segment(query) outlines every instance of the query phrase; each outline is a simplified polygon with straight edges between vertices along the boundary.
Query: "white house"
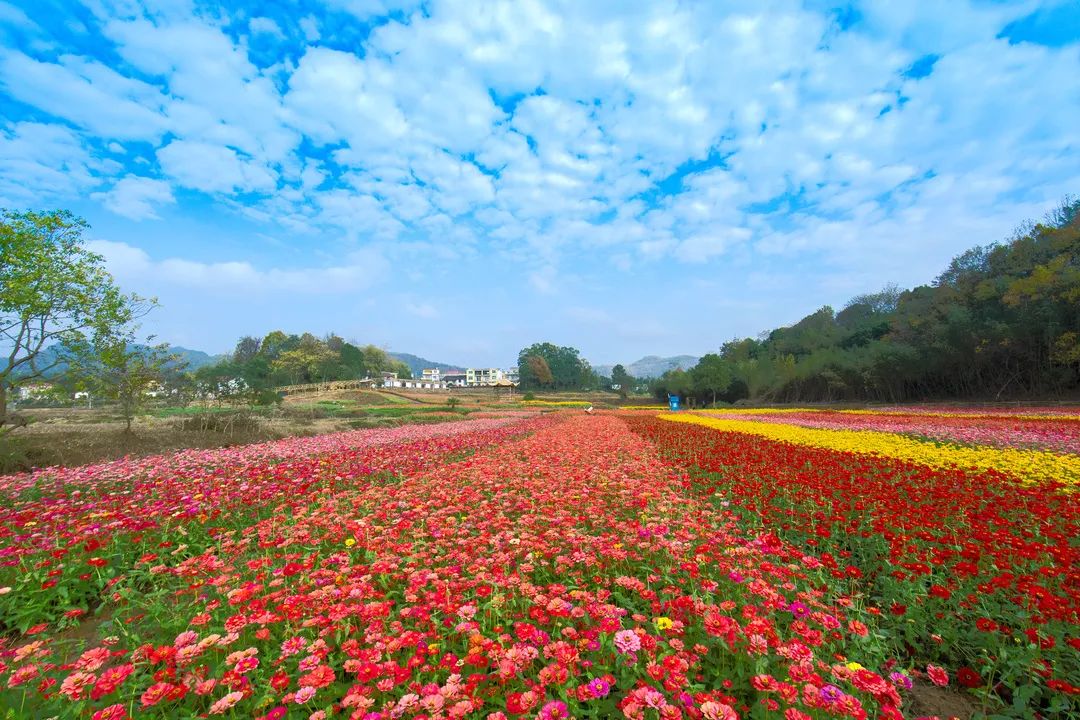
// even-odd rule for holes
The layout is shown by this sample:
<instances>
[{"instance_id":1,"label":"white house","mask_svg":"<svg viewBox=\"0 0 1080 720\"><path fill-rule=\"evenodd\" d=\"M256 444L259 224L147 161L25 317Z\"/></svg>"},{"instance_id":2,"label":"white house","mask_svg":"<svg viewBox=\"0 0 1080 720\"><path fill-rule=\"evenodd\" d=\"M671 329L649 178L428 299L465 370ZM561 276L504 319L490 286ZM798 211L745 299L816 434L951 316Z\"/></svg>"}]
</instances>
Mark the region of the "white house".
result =
<instances>
[{"instance_id":1,"label":"white house","mask_svg":"<svg viewBox=\"0 0 1080 720\"><path fill-rule=\"evenodd\" d=\"M451 387L465 387L467 383L467 375L465 371L459 370L448 370L441 373L441 379Z\"/></svg>"},{"instance_id":2,"label":"white house","mask_svg":"<svg viewBox=\"0 0 1080 720\"><path fill-rule=\"evenodd\" d=\"M440 380L431 380L422 378L416 379L417 378L408 379L398 378L396 373L383 372L383 387L389 388L423 390L444 390L448 388L447 382Z\"/></svg>"}]
</instances>

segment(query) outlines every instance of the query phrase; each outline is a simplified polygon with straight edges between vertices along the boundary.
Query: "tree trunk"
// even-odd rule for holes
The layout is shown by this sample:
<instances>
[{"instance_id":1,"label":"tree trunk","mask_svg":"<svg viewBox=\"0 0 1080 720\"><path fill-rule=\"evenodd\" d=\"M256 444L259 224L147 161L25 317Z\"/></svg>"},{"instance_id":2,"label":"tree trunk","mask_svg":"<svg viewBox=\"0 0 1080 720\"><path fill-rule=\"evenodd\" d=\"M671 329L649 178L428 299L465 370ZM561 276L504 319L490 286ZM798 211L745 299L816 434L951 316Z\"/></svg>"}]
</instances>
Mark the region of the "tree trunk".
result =
<instances>
[{"instance_id":1,"label":"tree trunk","mask_svg":"<svg viewBox=\"0 0 1080 720\"><path fill-rule=\"evenodd\" d=\"M0 428L6 423L7 417L7 386L6 381L0 379Z\"/></svg>"}]
</instances>

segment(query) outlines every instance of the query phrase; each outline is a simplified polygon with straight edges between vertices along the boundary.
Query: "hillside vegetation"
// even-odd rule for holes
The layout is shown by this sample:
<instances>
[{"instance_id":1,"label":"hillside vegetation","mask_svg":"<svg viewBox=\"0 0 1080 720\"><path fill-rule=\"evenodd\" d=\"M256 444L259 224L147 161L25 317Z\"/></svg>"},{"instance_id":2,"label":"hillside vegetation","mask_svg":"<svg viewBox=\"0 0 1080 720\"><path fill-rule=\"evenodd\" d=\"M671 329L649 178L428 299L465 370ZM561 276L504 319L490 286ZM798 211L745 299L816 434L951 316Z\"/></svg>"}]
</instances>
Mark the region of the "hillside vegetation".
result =
<instances>
[{"instance_id":1,"label":"hillside vegetation","mask_svg":"<svg viewBox=\"0 0 1080 720\"><path fill-rule=\"evenodd\" d=\"M669 393L695 397L704 402L750 400L767 402L904 401L947 398L989 400L1015 398L1076 397L1080 387L1080 200L1068 200L1042 223L1027 225L1006 242L976 247L956 257L932 284L903 291L891 285L880 292L854 297L839 313L827 305L789 327L778 328L759 337L727 342L719 353L706 355L692 370L667 372L653 388L659 398Z\"/></svg>"}]
</instances>

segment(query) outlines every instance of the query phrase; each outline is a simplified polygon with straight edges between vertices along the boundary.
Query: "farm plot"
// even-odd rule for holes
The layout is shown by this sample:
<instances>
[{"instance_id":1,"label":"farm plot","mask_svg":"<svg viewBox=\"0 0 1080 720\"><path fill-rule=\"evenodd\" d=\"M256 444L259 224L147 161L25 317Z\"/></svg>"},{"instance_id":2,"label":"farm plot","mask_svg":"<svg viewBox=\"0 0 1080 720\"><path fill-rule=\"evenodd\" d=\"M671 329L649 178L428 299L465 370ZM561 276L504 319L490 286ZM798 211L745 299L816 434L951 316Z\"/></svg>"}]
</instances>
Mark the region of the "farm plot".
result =
<instances>
[{"instance_id":1,"label":"farm plot","mask_svg":"<svg viewBox=\"0 0 1080 720\"><path fill-rule=\"evenodd\" d=\"M5 505L0 514L0 704L15 717L208 717L397 719L734 718L902 718L931 714L925 692L935 686L963 687L967 713L1050 718L1077 712L1078 598L1077 495L1065 481L890 454L887 443L853 449L822 448L819 435L774 438L775 423L637 412L588 414L570 411L537 417L487 419L308 438L220 451L188 453L0 479ZM926 448L944 453L972 449L923 439ZM786 432L834 432L785 424Z\"/></svg>"},{"instance_id":2,"label":"farm plot","mask_svg":"<svg viewBox=\"0 0 1080 720\"><path fill-rule=\"evenodd\" d=\"M1015 415L939 410L932 412L725 412L629 418L629 424L690 474L694 492L738 513L745 532L773 531L783 541L812 553L829 568L830 595L848 599L895 658L910 667L940 666L949 672L938 679L963 688L979 713L1020 717L1061 717L1080 712L1080 499L1077 489L1079 458L1062 450L1076 442L1080 427L1074 414L1029 411ZM993 444L975 446L971 439L992 434ZM1009 437L1010 427L1024 440Z\"/></svg>"},{"instance_id":3,"label":"farm plot","mask_svg":"<svg viewBox=\"0 0 1080 720\"><path fill-rule=\"evenodd\" d=\"M5 521L11 572L4 617L14 616L18 594L38 610L14 623L26 633L4 643L2 676L7 704L34 715L176 717L202 715L288 717L691 717L724 718L788 710L791 718L831 715L896 717L907 675L886 661L864 624L821 591L823 564L768 534L746 537L731 513L688 489L689 478L661 460L651 445L616 418L579 416L504 424L499 428L299 457L273 464L256 450L236 462L197 464L188 483L177 470L144 467L153 490L169 499L146 504L117 524L114 507L97 511L76 488L88 484L77 477L43 490L41 480L7 483L20 500ZM73 648L61 627L89 609L110 617L88 642ZM206 501L211 488L246 486L236 497L265 499L250 506L226 495ZM308 478L307 485L290 486L295 475ZM148 489L133 489L129 501L148 494Z\"/></svg>"}]
</instances>

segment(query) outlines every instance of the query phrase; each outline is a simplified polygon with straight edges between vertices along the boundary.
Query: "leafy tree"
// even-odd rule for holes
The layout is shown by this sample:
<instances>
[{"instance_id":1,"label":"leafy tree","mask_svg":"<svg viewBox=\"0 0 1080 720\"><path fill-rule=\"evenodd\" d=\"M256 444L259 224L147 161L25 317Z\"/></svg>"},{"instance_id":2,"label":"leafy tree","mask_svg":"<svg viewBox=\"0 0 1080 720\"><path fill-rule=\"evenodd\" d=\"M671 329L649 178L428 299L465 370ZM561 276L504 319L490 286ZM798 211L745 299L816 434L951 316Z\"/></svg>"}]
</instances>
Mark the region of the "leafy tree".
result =
<instances>
[{"instance_id":1,"label":"leafy tree","mask_svg":"<svg viewBox=\"0 0 1080 720\"><path fill-rule=\"evenodd\" d=\"M710 353L703 356L691 372L692 384L696 392L711 395L712 405L716 403L717 395L726 392L732 381L733 377L732 369L719 355Z\"/></svg>"},{"instance_id":2,"label":"leafy tree","mask_svg":"<svg viewBox=\"0 0 1080 720\"><path fill-rule=\"evenodd\" d=\"M691 393L693 397L785 402L856 400L900 401L951 398L1056 397L1075 395L1080 389L1080 252L1080 201L1068 199L1042 223L1027 223L1006 242L975 247L955 257L932 284L903 291L891 285L878 292L856 296L837 314L826 306L788 327L774 329L759 338L726 342L718 355L706 355L687 379L673 372L653 384L654 393ZM724 390L725 371L731 378Z\"/></svg>"},{"instance_id":3,"label":"leafy tree","mask_svg":"<svg viewBox=\"0 0 1080 720\"><path fill-rule=\"evenodd\" d=\"M281 353L295 347L299 344L299 339L295 336L291 336L278 329L267 334L264 338L259 353L271 361L276 360Z\"/></svg>"},{"instance_id":4,"label":"leafy tree","mask_svg":"<svg viewBox=\"0 0 1080 720\"><path fill-rule=\"evenodd\" d=\"M528 370L528 376L532 384L543 386L551 386L554 382L553 375L547 362L542 356L536 355L531 355L526 358L525 366Z\"/></svg>"},{"instance_id":5,"label":"leafy tree","mask_svg":"<svg viewBox=\"0 0 1080 720\"><path fill-rule=\"evenodd\" d=\"M164 390L163 382L166 365L174 359L168 351L168 346L164 344L149 347L130 343L121 338L98 351L91 387L101 396L115 400L119 406L125 421L125 432L130 434L133 417L143 406L150 393Z\"/></svg>"},{"instance_id":6,"label":"leafy tree","mask_svg":"<svg viewBox=\"0 0 1080 720\"><path fill-rule=\"evenodd\" d=\"M147 345L154 339L150 336L140 343L137 324L130 323L97 337L91 352L77 355L66 374L95 395L116 401L125 420L125 432L130 434L133 418L151 394L165 394L165 376L170 372L183 373L187 364L178 356L170 353L167 344ZM135 304L137 315L145 314L153 304L145 301Z\"/></svg>"},{"instance_id":7,"label":"leafy tree","mask_svg":"<svg viewBox=\"0 0 1080 720\"><path fill-rule=\"evenodd\" d=\"M39 363L43 350L53 345L64 347L69 355L82 352L132 320L139 306L139 298L123 294L105 268L103 258L84 248L82 234L88 227L85 221L66 211L36 212L16 212L0 210L0 335L4 349L0 365L0 433L7 423L7 400L9 391L22 384L41 377L67 359L57 354L46 364Z\"/></svg>"},{"instance_id":8,"label":"leafy tree","mask_svg":"<svg viewBox=\"0 0 1080 720\"><path fill-rule=\"evenodd\" d=\"M327 372L333 365L338 357L320 341L311 336L307 336L302 341L300 346L294 349L283 351L272 364L273 369L287 374L292 384L323 381L327 379Z\"/></svg>"},{"instance_id":9,"label":"leafy tree","mask_svg":"<svg viewBox=\"0 0 1080 720\"><path fill-rule=\"evenodd\" d=\"M356 346L347 342L343 342L341 346L339 354L342 371L342 379L361 379L369 375L365 361L363 352Z\"/></svg>"},{"instance_id":10,"label":"leafy tree","mask_svg":"<svg viewBox=\"0 0 1080 720\"><path fill-rule=\"evenodd\" d=\"M244 336L238 340L233 355L233 361L239 364L244 364L249 362L259 355L260 350L262 346L262 341L258 338L251 336Z\"/></svg>"},{"instance_id":11,"label":"leafy tree","mask_svg":"<svg viewBox=\"0 0 1080 720\"><path fill-rule=\"evenodd\" d=\"M249 384L245 378L245 368L231 361L226 361L217 364L200 367L194 372L194 380L197 394L206 399L210 399L219 403L236 401L250 397L258 390Z\"/></svg>"},{"instance_id":12,"label":"leafy tree","mask_svg":"<svg viewBox=\"0 0 1080 720\"><path fill-rule=\"evenodd\" d=\"M598 386L598 378L586 361L580 357L579 351L572 347L560 347L546 342L535 344L520 351L518 357L521 387L525 389L531 388L550 387L557 389L583 389ZM529 365L529 357L538 357L544 360L552 379L546 382L538 376Z\"/></svg>"},{"instance_id":13,"label":"leafy tree","mask_svg":"<svg viewBox=\"0 0 1080 720\"><path fill-rule=\"evenodd\" d=\"M617 390L622 398L625 399L629 391L633 386L635 380L627 371L623 365L617 364L612 368L611 379L612 386L618 386Z\"/></svg>"}]
</instances>

